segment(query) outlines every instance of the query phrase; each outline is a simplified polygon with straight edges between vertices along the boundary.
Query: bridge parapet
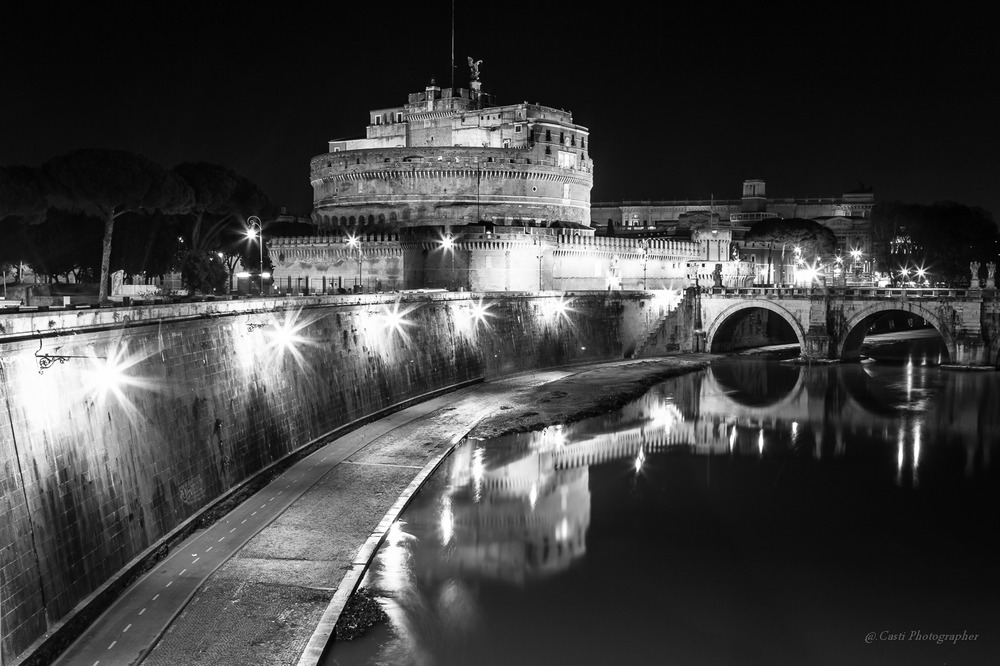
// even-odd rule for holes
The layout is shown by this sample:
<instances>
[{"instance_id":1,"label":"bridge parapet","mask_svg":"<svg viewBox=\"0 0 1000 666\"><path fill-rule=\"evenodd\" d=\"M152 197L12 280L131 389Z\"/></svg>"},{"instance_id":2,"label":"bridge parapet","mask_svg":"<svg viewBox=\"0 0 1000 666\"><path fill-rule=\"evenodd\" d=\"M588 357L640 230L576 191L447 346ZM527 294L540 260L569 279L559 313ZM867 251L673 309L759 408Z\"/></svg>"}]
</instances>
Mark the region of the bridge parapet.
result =
<instances>
[{"instance_id":1,"label":"bridge parapet","mask_svg":"<svg viewBox=\"0 0 1000 666\"><path fill-rule=\"evenodd\" d=\"M908 299L928 299L941 300L948 299L971 300L1000 300L1000 290L960 289L930 288L931 289L906 288L849 287L845 288L769 287L724 288L714 287L706 290L711 296L725 298L745 298L749 296L767 296L785 298L814 298L818 297L849 298Z\"/></svg>"},{"instance_id":2,"label":"bridge parapet","mask_svg":"<svg viewBox=\"0 0 1000 666\"><path fill-rule=\"evenodd\" d=\"M995 366L1000 364L1000 293L995 289L927 289L859 287L808 288L799 287L748 287L744 288L712 288L704 290L700 299L701 318L706 334L707 350L714 351L738 348L738 331L747 330L742 322L755 310L766 310L786 320L799 342L802 357L808 359L850 359L859 357L861 344L874 321L888 312L903 312L918 317L935 328L944 340L951 364L971 366Z\"/></svg>"}]
</instances>

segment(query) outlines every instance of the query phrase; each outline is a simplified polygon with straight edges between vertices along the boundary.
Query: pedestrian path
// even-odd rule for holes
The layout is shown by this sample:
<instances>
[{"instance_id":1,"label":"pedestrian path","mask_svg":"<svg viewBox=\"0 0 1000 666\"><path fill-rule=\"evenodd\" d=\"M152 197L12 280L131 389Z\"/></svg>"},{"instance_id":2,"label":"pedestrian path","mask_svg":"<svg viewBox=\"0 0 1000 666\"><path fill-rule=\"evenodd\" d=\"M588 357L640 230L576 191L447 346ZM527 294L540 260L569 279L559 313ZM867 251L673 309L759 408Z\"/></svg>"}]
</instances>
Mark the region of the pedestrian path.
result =
<instances>
[{"instance_id":1,"label":"pedestrian path","mask_svg":"<svg viewBox=\"0 0 1000 666\"><path fill-rule=\"evenodd\" d=\"M173 549L172 553L132 586L106 611L53 663L57 666L112 666L137 664L141 662L207 579L255 536L280 516L330 471L376 440L438 412L450 412L450 432L440 434L449 439L447 451L491 408L495 409L505 393L561 379L581 369L529 373L461 389L420 403L363 426L331 442L294 464L271 483L213 525L192 535ZM354 545L355 553L373 552L378 540L377 528L367 542ZM385 521L387 516L372 516L372 526ZM335 622L337 618L328 613L324 621ZM424 465L413 466L414 478ZM359 563L355 557L351 569L357 569Z\"/></svg>"}]
</instances>

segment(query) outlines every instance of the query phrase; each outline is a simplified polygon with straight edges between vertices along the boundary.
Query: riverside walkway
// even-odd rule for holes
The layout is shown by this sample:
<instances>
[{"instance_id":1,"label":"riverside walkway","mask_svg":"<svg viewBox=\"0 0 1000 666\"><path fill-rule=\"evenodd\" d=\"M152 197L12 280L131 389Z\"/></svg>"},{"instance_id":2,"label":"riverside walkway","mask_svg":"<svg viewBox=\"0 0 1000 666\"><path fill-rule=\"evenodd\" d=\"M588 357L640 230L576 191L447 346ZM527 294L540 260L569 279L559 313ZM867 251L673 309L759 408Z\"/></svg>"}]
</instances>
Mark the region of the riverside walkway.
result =
<instances>
[{"instance_id":1,"label":"riverside walkway","mask_svg":"<svg viewBox=\"0 0 1000 666\"><path fill-rule=\"evenodd\" d=\"M605 363L531 372L468 387L430 399L363 426L327 444L288 468L282 475L210 527L194 533L123 594L88 630L53 663L61 666L174 665L316 664L345 602L392 521L422 481L465 435L488 437L510 430L528 430L606 410L638 395L661 378L702 367L708 356Z\"/></svg>"}]
</instances>

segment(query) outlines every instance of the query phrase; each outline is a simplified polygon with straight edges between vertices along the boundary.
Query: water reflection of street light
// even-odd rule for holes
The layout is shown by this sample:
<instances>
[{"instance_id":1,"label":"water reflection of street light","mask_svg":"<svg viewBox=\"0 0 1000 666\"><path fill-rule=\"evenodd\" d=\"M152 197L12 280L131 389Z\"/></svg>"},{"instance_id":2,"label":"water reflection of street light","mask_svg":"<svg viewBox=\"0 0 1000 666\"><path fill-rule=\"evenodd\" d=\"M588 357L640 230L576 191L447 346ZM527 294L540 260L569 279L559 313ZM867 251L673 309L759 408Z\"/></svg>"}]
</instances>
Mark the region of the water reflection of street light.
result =
<instances>
[{"instance_id":1,"label":"water reflection of street light","mask_svg":"<svg viewBox=\"0 0 1000 666\"><path fill-rule=\"evenodd\" d=\"M258 241L260 262L259 267L259 295L263 295L264 291L263 287L265 278L270 276L264 273L263 258L263 250L264 240L262 227L260 218L256 216L251 216L247 219L248 229L245 235L252 241L256 239Z\"/></svg>"}]
</instances>

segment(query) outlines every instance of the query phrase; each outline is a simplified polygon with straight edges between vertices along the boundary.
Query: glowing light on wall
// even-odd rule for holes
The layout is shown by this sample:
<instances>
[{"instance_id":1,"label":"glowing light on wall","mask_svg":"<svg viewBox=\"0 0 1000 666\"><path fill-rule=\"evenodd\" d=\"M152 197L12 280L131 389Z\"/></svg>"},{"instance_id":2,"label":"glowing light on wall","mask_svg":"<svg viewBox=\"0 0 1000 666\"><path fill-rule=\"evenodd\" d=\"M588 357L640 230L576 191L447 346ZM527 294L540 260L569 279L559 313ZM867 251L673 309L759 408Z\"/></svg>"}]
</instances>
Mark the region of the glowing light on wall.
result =
<instances>
[{"instance_id":1,"label":"glowing light on wall","mask_svg":"<svg viewBox=\"0 0 1000 666\"><path fill-rule=\"evenodd\" d=\"M458 301L452 302L451 306L453 310L456 326L459 332L467 334L476 331L480 323L486 323L486 318L490 315L488 311L492 304L484 305L481 297L478 301L472 301L465 303Z\"/></svg>"},{"instance_id":2,"label":"glowing light on wall","mask_svg":"<svg viewBox=\"0 0 1000 666\"><path fill-rule=\"evenodd\" d=\"M643 466L646 456L642 448L640 448L634 462L634 466L636 474L640 472Z\"/></svg>"},{"instance_id":3,"label":"glowing light on wall","mask_svg":"<svg viewBox=\"0 0 1000 666\"><path fill-rule=\"evenodd\" d=\"M537 484L533 483L530 490L529 495L529 500L530 508L533 512L535 509L538 497L538 491Z\"/></svg>"},{"instance_id":4,"label":"glowing light on wall","mask_svg":"<svg viewBox=\"0 0 1000 666\"><path fill-rule=\"evenodd\" d=\"M541 305L542 314L545 321L557 320L561 318L569 319L568 313L572 310L569 306L569 302L565 301L563 295L556 299L549 298L544 299Z\"/></svg>"},{"instance_id":5,"label":"glowing light on wall","mask_svg":"<svg viewBox=\"0 0 1000 666\"><path fill-rule=\"evenodd\" d=\"M729 448L731 454L734 449L737 433L737 428L734 423L729 439Z\"/></svg>"},{"instance_id":6,"label":"glowing light on wall","mask_svg":"<svg viewBox=\"0 0 1000 666\"><path fill-rule=\"evenodd\" d=\"M83 371L85 389L92 395L102 400L112 396L123 402L127 402L125 398L124 389L131 387L141 387L144 383L141 379L128 375L127 371L139 361L139 357L129 357L127 342L121 342L110 350L107 358L97 357L93 350L88 350L88 367Z\"/></svg>"},{"instance_id":7,"label":"glowing light on wall","mask_svg":"<svg viewBox=\"0 0 1000 666\"><path fill-rule=\"evenodd\" d=\"M303 347L317 345L316 341L310 340L299 333L313 321L301 317L301 310L285 311L282 321L275 319L270 326L264 329L267 338L266 349L276 352L269 356L268 360L277 360L286 353L291 354L298 365L302 368L305 364L302 352Z\"/></svg>"},{"instance_id":8,"label":"glowing light on wall","mask_svg":"<svg viewBox=\"0 0 1000 666\"><path fill-rule=\"evenodd\" d=\"M682 298L681 291L668 288L653 291L654 297L653 299L654 305L662 307L668 312L675 310Z\"/></svg>"},{"instance_id":9,"label":"glowing light on wall","mask_svg":"<svg viewBox=\"0 0 1000 666\"><path fill-rule=\"evenodd\" d=\"M763 455L764 445L764 432L763 428L760 428L758 436L758 447L759 455Z\"/></svg>"}]
</instances>

